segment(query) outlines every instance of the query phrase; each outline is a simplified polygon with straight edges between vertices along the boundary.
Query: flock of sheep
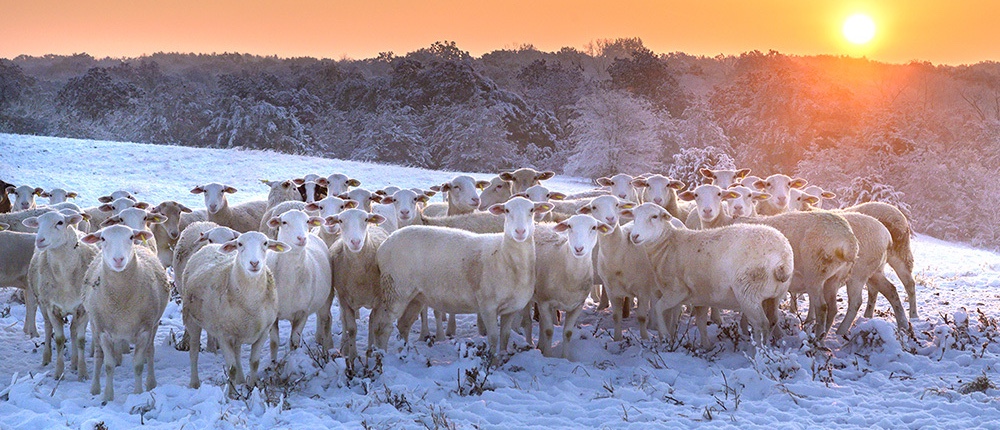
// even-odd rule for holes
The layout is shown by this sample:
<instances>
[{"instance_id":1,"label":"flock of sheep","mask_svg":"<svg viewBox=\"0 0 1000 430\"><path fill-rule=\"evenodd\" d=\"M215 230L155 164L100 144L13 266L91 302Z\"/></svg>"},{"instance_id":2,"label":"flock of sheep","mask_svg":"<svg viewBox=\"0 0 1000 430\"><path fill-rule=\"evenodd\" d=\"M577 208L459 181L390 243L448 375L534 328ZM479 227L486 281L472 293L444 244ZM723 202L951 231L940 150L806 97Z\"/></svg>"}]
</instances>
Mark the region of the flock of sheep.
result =
<instances>
[{"instance_id":1,"label":"flock of sheep","mask_svg":"<svg viewBox=\"0 0 1000 430\"><path fill-rule=\"evenodd\" d=\"M300 347L305 321L315 313L317 321L316 342L326 353L334 349L331 306L337 297L341 316L340 352L354 363L359 308L370 308L368 348L388 349L393 321L405 343L413 323L421 317L421 338L429 337L428 308L435 310L437 340L455 334L455 314L478 314L478 326L493 354L505 353L514 326L532 343L532 309L536 308L539 325L537 344L545 355L553 355L553 326L564 311L561 354L568 357L577 319L588 296L612 308L615 340L623 338L621 322L634 307L641 336L648 339L650 326L663 338L673 338L685 304L694 315L703 345L712 344L705 327L723 309L738 311L744 327L761 345L782 332L776 328L781 300L807 293L816 338L825 336L837 315L836 294L846 284L849 305L837 334L847 334L861 306L863 286L868 285L866 316L871 317L877 292L889 299L900 330L908 330L907 315L894 285L882 273L888 263L903 282L909 301L909 318L917 317L909 223L897 207L874 202L836 210L816 209L835 195L779 173L762 179L741 170L701 170L707 184L682 192L686 184L659 174L599 178L600 189L568 196L540 185L555 174L523 168L481 182L464 175L426 190L389 187L372 193L344 174L262 182L270 188L268 199L230 206L226 197L237 189L217 182L196 186L190 192L204 195L205 209L193 210L173 200L151 207L124 190L100 198L101 206L83 209L65 200L75 193L0 183L0 256L0 285L24 288L28 314L23 331L36 337L35 312L40 307L45 323L44 366L56 355L55 378L64 376L65 319L70 316L70 367L86 380L85 330L90 325L95 355L92 392L99 395L101 368L107 373L103 400L113 400L113 373L123 354L134 344L135 391L141 393L145 363L147 390L156 386L152 361L156 328L172 292L167 267L172 267L172 285L181 298L185 337L177 347L190 351L191 387L199 387L198 361L202 330L207 331L207 350L221 349L231 382L256 384L262 346L268 341L273 362L279 350L278 320L291 321L290 348ZM244 376L239 353L243 344L250 344L249 372ZM447 202L428 203L430 196L444 192ZM36 205L35 197L49 197L49 205Z\"/></svg>"}]
</instances>

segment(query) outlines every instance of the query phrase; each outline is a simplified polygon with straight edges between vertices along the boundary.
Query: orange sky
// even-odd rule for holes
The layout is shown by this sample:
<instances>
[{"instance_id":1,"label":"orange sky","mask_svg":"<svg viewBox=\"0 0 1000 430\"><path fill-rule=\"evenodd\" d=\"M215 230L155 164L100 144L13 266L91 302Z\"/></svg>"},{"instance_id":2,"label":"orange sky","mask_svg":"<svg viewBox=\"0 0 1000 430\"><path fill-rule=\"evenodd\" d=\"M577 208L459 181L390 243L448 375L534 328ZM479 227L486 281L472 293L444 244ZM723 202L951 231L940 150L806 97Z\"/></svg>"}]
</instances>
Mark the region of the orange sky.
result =
<instances>
[{"instance_id":1,"label":"orange sky","mask_svg":"<svg viewBox=\"0 0 1000 430\"><path fill-rule=\"evenodd\" d=\"M603 38L640 37L655 52L681 51L697 55L736 54L750 50L775 50L790 54L837 54L860 55L887 62L927 61L954 64L1000 59L1000 0L882 0L878 1L788 0L697 0L680 1L622 0L499 1L461 0L402 1L396 0L343 1L303 0L273 1L247 0L0 0L0 59L19 55L66 54L86 52L97 57L130 57L157 52L243 52L263 55L368 58L384 50L404 54L440 40L451 40L474 55L529 43L542 50L553 51L565 46L582 48L590 41ZM879 28L874 41L862 49L849 46L839 31L844 19L856 11L871 14Z\"/></svg>"}]
</instances>

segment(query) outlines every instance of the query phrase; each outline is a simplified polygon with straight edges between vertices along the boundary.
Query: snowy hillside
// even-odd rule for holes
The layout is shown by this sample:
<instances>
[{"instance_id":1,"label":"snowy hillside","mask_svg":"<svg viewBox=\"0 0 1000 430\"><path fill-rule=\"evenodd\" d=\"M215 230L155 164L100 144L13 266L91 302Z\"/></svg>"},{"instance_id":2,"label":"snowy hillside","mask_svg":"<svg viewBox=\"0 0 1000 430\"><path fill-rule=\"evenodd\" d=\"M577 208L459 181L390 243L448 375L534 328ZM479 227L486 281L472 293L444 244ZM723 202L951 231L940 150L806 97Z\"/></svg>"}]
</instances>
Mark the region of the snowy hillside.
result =
<instances>
[{"instance_id":1,"label":"snowy hillside","mask_svg":"<svg viewBox=\"0 0 1000 430\"><path fill-rule=\"evenodd\" d=\"M314 320L305 327L307 347L290 354L283 344L279 362L262 373L267 388L236 401L226 398L221 355L201 354L202 388L190 390L188 353L174 350L170 340L183 331L179 304L169 303L157 334L155 364L158 388L134 396L130 354L115 376L116 400L105 406L71 370L59 383L51 377L52 366L41 367L40 338L30 339L22 333L25 310L10 287L0 291L0 428L96 428L102 422L109 428L131 428L142 424L159 428L308 428L325 427L424 428L546 428L683 426L802 428L837 427L924 428L1000 427L1000 391L993 385L1000 381L1000 255L920 236L914 240L919 318L912 321L915 336L898 340L887 302L881 299L874 319L859 318L847 339L830 335L822 348L809 347L792 314L786 313L784 345L750 356L747 341L733 342L732 327L709 326L717 344L712 351L699 350L690 343L697 336L685 317L689 335L676 345L660 345L630 332L622 342L612 341L610 311L586 308L571 361L543 357L537 350L522 350L498 369L488 370L477 355L485 343L471 316L460 316L457 337L431 345L418 342L404 349L395 336L384 359L348 377L341 357L325 364L315 359ZM46 188L60 187L81 193L80 206L95 205L97 197L119 188L132 190L138 198L155 204L169 198L193 207L203 207L202 197L188 193L194 185L215 180L238 187L233 202L265 198L267 189L258 179L284 179L311 173L345 172L371 188L389 185L428 187L453 177L454 173L242 150L216 150L0 134L0 180ZM585 179L558 177L546 184L562 191L579 191L591 187ZM359 324L359 341L367 337L367 310ZM514 334L511 341L523 348L523 337ZM334 339L339 339L340 323L334 325ZM285 343L289 325L280 326Z\"/></svg>"}]
</instances>

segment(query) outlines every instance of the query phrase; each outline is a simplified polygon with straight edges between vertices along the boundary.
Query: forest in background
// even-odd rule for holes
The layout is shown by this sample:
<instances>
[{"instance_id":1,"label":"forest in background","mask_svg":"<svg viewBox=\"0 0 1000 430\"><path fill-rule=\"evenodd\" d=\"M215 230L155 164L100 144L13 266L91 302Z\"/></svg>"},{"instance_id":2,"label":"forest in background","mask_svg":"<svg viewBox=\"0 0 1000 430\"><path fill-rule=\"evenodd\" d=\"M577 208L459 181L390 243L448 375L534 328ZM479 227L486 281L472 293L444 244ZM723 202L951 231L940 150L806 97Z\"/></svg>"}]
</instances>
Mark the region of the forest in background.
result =
<instances>
[{"instance_id":1,"label":"forest in background","mask_svg":"<svg viewBox=\"0 0 1000 430\"><path fill-rule=\"evenodd\" d=\"M843 205L875 200L897 204L909 215L916 230L940 238L1000 250L1000 185L994 176L1000 167L1000 62L950 66L918 62L890 64L851 57L786 55L772 51L713 57L651 52L636 38L594 41L583 50L568 48L546 53L528 45L473 57L452 42L440 42L402 56L389 52L367 59L282 58L244 54L194 54L160 53L132 59L96 58L83 54L0 59L0 132L204 147L264 149L336 158L485 173L525 166L592 178L618 173L661 172L696 185L698 167L748 167L761 178L777 172L800 177L835 193Z\"/></svg>"}]
</instances>

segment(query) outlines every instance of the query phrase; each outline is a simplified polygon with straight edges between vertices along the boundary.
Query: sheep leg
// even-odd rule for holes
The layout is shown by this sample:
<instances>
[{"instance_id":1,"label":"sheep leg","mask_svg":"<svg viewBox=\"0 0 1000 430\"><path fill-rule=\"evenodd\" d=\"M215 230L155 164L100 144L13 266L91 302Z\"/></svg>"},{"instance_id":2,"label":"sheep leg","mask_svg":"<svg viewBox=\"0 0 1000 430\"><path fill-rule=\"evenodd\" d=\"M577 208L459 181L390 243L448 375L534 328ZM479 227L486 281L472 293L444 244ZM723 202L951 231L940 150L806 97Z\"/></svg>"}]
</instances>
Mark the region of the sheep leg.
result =
<instances>
[{"instance_id":1,"label":"sheep leg","mask_svg":"<svg viewBox=\"0 0 1000 430\"><path fill-rule=\"evenodd\" d=\"M570 358L570 343L575 331L575 326L578 319L582 312L582 306L579 306L567 312L564 320L563 329L562 354L562 358L569 360Z\"/></svg>"},{"instance_id":2,"label":"sheep leg","mask_svg":"<svg viewBox=\"0 0 1000 430\"><path fill-rule=\"evenodd\" d=\"M92 345L94 345L95 355L94 368L93 372L94 374L94 378L91 385L91 394L96 395L101 393L101 388L100 384L101 380L101 373L104 362L104 355L103 350L100 346L100 341L99 336L96 336L92 341Z\"/></svg>"},{"instance_id":3,"label":"sheep leg","mask_svg":"<svg viewBox=\"0 0 1000 430\"><path fill-rule=\"evenodd\" d=\"M24 328L23 327L24 332L31 337L38 337L39 335L36 324L36 317L38 306L37 298L34 293L34 292L27 288L24 289L24 294L26 309L26 314Z\"/></svg>"},{"instance_id":4,"label":"sheep leg","mask_svg":"<svg viewBox=\"0 0 1000 430\"><path fill-rule=\"evenodd\" d=\"M900 258L890 253L888 260L889 265L892 267L903 284L906 293L909 306L909 319L918 318L916 297L915 292L915 281L912 274L913 269L912 265L912 257L908 259L911 263L907 263L907 259Z\"/></svg>"},{"instance_id":5,"label":"sheep leg","mask_svg":"<svg viewBox=\"0 0 1000 430\"><path fill-rule=\"evenodd\" d=\"M531 317L532 302L529 302L521 312L521 321L522 333L529 347L533 346L533 325ZM539 347L541 344L541 335L540 333L539 342ZM540 325L540 330L542 330L541 323Z\"/></svg>"},{"instance_id":6,"label":"sheep leg","mask_svg":"<svg viewBox=\"0 0 1000 430\"><path fill-rule=\"evenodd\" d=\"M641 339L645 340L649 339L648 326L649 325L650 305L649 301L645 299L639 299L638 304L638 309L637 320L639 327ZM568 323L569 322L564 322L564 328Z\"/></svg>"},{"instance_id":7,"label":"sheep leg","mask_svg":"<svg viewBox=\"0 0 1000 430\"><path fill-rule=\"evenodd\" d=\"M308 315L296 315L291 321L292 324L289 345L291 350L295 350L301 345L302 339L302 332L308 317Z\"/></svg>"},{"instance_id":8,"label":"sheep leg","mask_svg":"<svg viewBox=\"0 0 1000 430\"><path fill-rule=\"evenodd\" d=\"M868 293L868 301L864 313L865 318L872 318L874 315L874 311L876 307L877 298L878 290L873 286L869 284Z\"/></svg>"},{"instance_id":9,"label":"sheep leg","mask_svg":"<svg viewBox=\"0 0 1000 430\"><path fill-rule=\"evenodd\" d=\"M487 335L488 331L485 326L485 323L483 317L479 314L477 314L477 327L480 335L483 336Z\"/></svg>"},{"instance_id":10,"label":"sheep leg","mask_svg":"<svg viewBox=\"0 0 1000 430\"><path fill-rule=\"evenodd\" d=\"M55 370L54 376L57 380L62 378L64 370L64 351L66 340L64 323L63 322L63 314L54 308L50 307L50 312L52 312L51 319L57 324L53 327L54 331L54 335L55 349L54 353L56 357Z\"/></svg>"},{"instance_id":11,"label":"sheep leg","mask_svg":"<svg viewBox=\"0 0 1000 430\"><path fill-rule=\"evenodd\" d=\"M623 318L630 318L631 310L634 304L634 298L631 296L625 296L623 300L622 315Z\"/></svg>"},{"instance_id":12,"label":"sheep leg","mask_svg":"<svg viewBox=\"0 0 1000 430\"><path fill-rule=\"evenodd\" d=\"M824 292L827 313L824 326L824 333L827 333L831 329L836 317L838 309L836 297L839 288L827 288Z\"/></svg>"},{"instance_id":13,"label":"sheep leg","mask_svg":"<svg viewBox=\"0 0 1000 430\"><path fill-rule=\"evenodd\" d=\"M490 309L480 313L485 321L492 321L492 324L482 324L487 332L487 340L490 353L496 356L499 352L499 330L497 326L497 311Z\"/></svg>"},{"instance_id":14,"label":"sheep leg","mask_svg":"<svg viewBox=\"0 0 1000 430\"><path fill-rule=\"evenodd\" d=\"M889 302L893 310L898 326L901 331L909 330L909 323L904 309L896 288L884 275L883 271L877 271L869 280L870 285L874 286L878 293L882 293Z\"/></svg>"},{"instance_id":15,"label":"sheep leg","mask_svg":"<svg viewBox=\"0 0 1000 430\"><path fill-rule=\"evenodd\" d=\"M76 370L81 381L87 380L88 376L86 366L85 338L86 334L86 328L88 324L89 316L83 312L78 312L71 323L70 330L72 341L73 352L71 356L71 368Z\"/></svg>"},{"instance_id":16,"label":"sheep leg","mask_svg":"<svg viewBox=\"0 0 1000 430\"><path fill-rule=\"evenodd\" d=\"M247 380L247 384L252 387L257 386L258 378L258 373L260 365L260 360L261 350L266 336L262 333L260 337L251 344L249 362L249 372Z\"/></svg>"},{"instance_id":17,"label":"sheep leg","mask_svg":"<svg viewBox=\"0 0 1000 430\"><path fill-rule=\"evenodd\" d=\"M865 282L851 278L847 284L848 306L845 315L838 328L836 333L840 336L844 336L848 334L849 330L855 320L863 300L862 296L862 292Z\"/></svg>"},{"instance_id":18,"label":"sheep leg","mask_svg":"<svg viewBox=\"0 0 1000 430\"><path fill-rule=\"evenodd\" d=\"M744 303L750 303L741 309L743 317L748 320L752 329L752 339L757 342L757 345L764 345L770 336L769 323L765 311L762 306L760 301L754 300L748 297L744 297Z\"/></svg>"},{"instance_id":19,"label":"sheep leg","mask_svg":"<svg viewBox=\"0 0 1000 430\"><path fill-rule=\"evenodd\" d=\"M720 327L724 324L721 316L721 309L714 307L710 307L710 321Z\"/></svg>"},{"instance_id":20,"label":"sheep leg","mask_svg":"<svg viewBox=\"0 0 1000 430\"><path fill-rule=\"evenodd\" d=\"M42 364L44 366L49 364L52 358L53 338L53 328L54 322L52 319L49 305L48 306L43 307L43 315L45 338L43 345Z\"/></svg>"},{"instance_id":21,"label":"sheep leg","mask_svg":"<svg viewBox=\"0 0 1000 430\"><path fill-rule=\"evenodd\" d=\"M332 304L335 294L332 288L323 308L316 313L317 319L317 324L315 337L317 342L326 353L334 349L334 345L332 335L332 314L331 310Z\"/></svg>"},{"instance_id":22,"label":"sheep leg","mask_svg":"<svg viewBox=\"0 0 1000 430\"><path fill-rule=\"evenodd\" d=\"M199 325L188 318L185 318L186 333L190 333L190 337L193 341L189 349L190 371L191 372L189 386L193 389L198 389L200 386L200 381L198 373L198 364L200 345L200 340L202 329Z\"/></svg>"},{"instance_id":23,"label":"sheep leg","mask_svg":"<svg viewBox=\"0 0 1000 430\"><path fill-rule=\"evenodd\" d=\"M815 311L814 333L816 340L820 340L825 336L826 332L824 328L826 324L827 309L828 305L825 301L820 292L808 292L809 300L809 306L810 312Z\"/></svg>"},{"instance_id":24,"label":"sheep leg","mask_svg":"<svg viewBox=\"0 0 1000 430\"><path fill-rule=\"evenodd\" d=\"M139 394L143 392L142 375L147 355L147 348L150 346L149 331L142 331L136 337L135 350L133 356L133 366L135 381L134 394Z\"/></svg>"},{"instance_id":25,"label":"sheep leg","mask_svg":"<svg viewBox=\"0 0 1000 430\"><path fill-rule=\"evenodd\" d=\"M710 349L713 343L709 340L707 331L708 307L700 306L694 306L692 312L696 318L696 322L699 333L701 339L702 347L706 349Z\"/></svg>"},{"instance_id":26,"label":"sheep leg","mask_svg":"<svg viewBox=\"0 0 1000 430\"><path fill-rule=\"evenodd\" d=\"M437 310L434 311L436 325L435 326L436 331L435 338L437 340L443 340L447 338L447 332L446 327L448 320L448 314Z\"/></svg>"},{"instance_id":27,"label":"sheep leg","mask_svg":"<svg viewBox=\"0 0 1000 430\"><path fill-rule=\"evenodd\" d=\"M397 322L397 327L400 338L404 341L404 345L409 344L409 336L411 328L421 311L425 307L421 301L417 300L413 300L404 310Z\"/></svg>"},{"instance_id":28,"label":"sheep leg","mask_svg":"<svg viewBox=\"0 0 1000 430\"><path fill-rule=\"evenodd\" d=\"M611 306L611 303L607 291L606 284L602 284L601 288L600 297L600 301L598 306L598 310L602 310Z\"/></svg>"},{"instance_id":29,"label":"sheep leg","mask_svg":"<svg viewBox=\"0 0 1000 430\"><path fill-rule=\"evenodd\" d=\"M277 363L277 359L279 346L279 333L278 322L276 319L270 330L270 341L271 363ZM225 342L220 342L223 349L223 353L225 354L225 349L229 347Z\"/></svg>"},{"instance_id":30,"label":"sheep leg","mask_svg":"<svg viewBox=\"0 0 1000 430\"><path fill-rule=\"evenodd\" d=\"M104 394L101 400L106 403L114 400L114 387L113 383L114 379L114 370L117 364L114 359L110 361L104 362L104 370L106 374L105 379L105 383ZM115 344L110 335L106 333L101 333L100 338L102 356L106 356L115 357Z\"/></svg>"},{"instance_id":31,"label":"sheep leg","mask_svg":"<svg viewBox=\"0 0 1000 430\"><path fill-rule=\"evenodd\" d=\"M427 339L429 336L429 316L428 307L424 306L421 310L419 315L420 321L420 339ZM442 330L438 330L439 333Z\"/></svg>"},{"instance_id":32,"label":"sheep leg","mask_svg":"<svg viewBox=\"0 0 1000 430\"><path fill-rule=\"evenodd\" d=\"M650 304L649 316L653 319L650 323L655 325L658 332L658 337L662 340L666 340L668 331L665 318L664 319L665 312L662 308L662 304L660 299L655 299Z\"/></svg>"},{"instance_id":33,"label":"sheep leg","mask_svg":"<svg viewBox=\"0 0 1000 430\"><path fill-rule=\"evenodd\" d=\"M798 308L798 304L799 294L795 293L789 293L790 297L789 310L794 314L798 314L799 310Z\"/></svg>"},{"instance_id":34,"label":"sheep leg","mask_svg":"<svg viewBox=\"0 0 1000 430\"><path fill-rule=\"evenodd\" d=\"M446 335L450 337L455 336L457 329L457 319L456 314L447 314L448 318Z\"/></svg>"},{"instance_id":35,"label":"sheep leg","mask_svg":"<svg viewBox=\"0 0 1000 430\"><path fill-rule=\"evenodd\" d=\"M549 303L542 302L537 304L539 317L539 333L538 346L543 356L551 357L552 341L554 333L554 318L553 313L556 312Z\"/></svg>"},{"instance_id":36,"label":"sheep leg","mask_svg":"<svg viewBox=\"0 0 1000 430\"><path fill-rule=\"evenodd\" d=\"M618 295L614 293L611 293L610 300L613 318L613 337L614 341L618 342L622 340L622 330L623 306L625 302L625 295Z\"/></svg>"},{"instance_id":37,"label":"sheep leg","mask_svg":"<svg viewBox=\"0 0 1000 430\"><path fill-rule=\"evenodd\" d=\"M763 300L763 308L768 324L770 336L772 340L780 340L783 335L779 325L779 306L780 298L772 298Z\"/></svg>"},{"instance_id":38,"label":"sheep leg","mask_svg":"<svg viewBox=\"0 0 1000 430\"><path fill-rule=\"evenodd\" d=\"M225 341L220 343L220 347L224 358L226 373L229 381L228 396L235 396L235 386L245 383L241 378L237 369L239 357L229 341Z\"/></svg>"},{"instance_id":39,"label":"sheep leg","mask_svg":"<svg viewBox=\"0 0 1000 430\"><path fill-rule=\"evenodd\" d=\"M357 312L353 307L342 304L340 311L342 326L342 332L340 346L342 355L346 357L349 362L353 360L357 355L356 337L357 335Z\"/></svg>"},{"instance_id":40,"label":"sheep leg","mask_svg":"<svg viewBox=\"0 0 1000 430\"><path fill-rule=\"evenodd\" d=\"M511 329L514 317L517 313L516 311L511 313L505 314L500 316L499 350L499 353L504 354L507 352Z\"/></svg>"}]
</instances>

